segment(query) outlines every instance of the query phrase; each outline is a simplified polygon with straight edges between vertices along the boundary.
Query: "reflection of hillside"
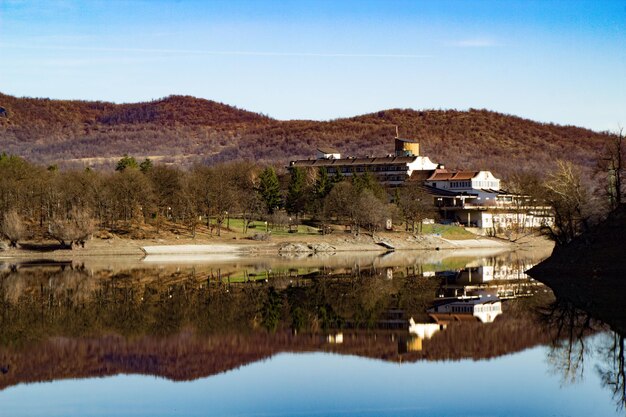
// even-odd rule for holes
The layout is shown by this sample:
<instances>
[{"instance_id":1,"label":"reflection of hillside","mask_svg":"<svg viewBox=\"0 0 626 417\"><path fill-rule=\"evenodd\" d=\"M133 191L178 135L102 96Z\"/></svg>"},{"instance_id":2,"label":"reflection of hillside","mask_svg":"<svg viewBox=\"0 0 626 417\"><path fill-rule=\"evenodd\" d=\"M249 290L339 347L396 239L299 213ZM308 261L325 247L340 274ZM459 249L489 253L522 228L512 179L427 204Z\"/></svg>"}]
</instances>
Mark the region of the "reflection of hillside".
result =
<instances>
[{"instance_id":1,"label":"reflection of hillside","mask_svg":"<svg viewBox=\"0 0 626 417\"><path fill-rule=\"evenodd\" d=\"M0 348L0 367L8 371L0 376L0 389L21 383L48 381L67 378L97 377L125 373L154 375L174 380L191 380L224 372L284 352L302 352L319 351L358 356L390 361L482 359L492 358L549 342L549 335L538 330L529 319L497 320L488 327L475 323L449 326L445 331L434 334L432 338L423 342L421 351L407 351L406 346L412 339L408 332L344 330L342 343L329 343L323 333L301 333L296 335L287 330L274 333L259 331L241 334L216 334L204 336L188 331L162 337L150 336L129 339L114 335L89 338L56 337L23 349Z\"/></svg>"}]
</instances>

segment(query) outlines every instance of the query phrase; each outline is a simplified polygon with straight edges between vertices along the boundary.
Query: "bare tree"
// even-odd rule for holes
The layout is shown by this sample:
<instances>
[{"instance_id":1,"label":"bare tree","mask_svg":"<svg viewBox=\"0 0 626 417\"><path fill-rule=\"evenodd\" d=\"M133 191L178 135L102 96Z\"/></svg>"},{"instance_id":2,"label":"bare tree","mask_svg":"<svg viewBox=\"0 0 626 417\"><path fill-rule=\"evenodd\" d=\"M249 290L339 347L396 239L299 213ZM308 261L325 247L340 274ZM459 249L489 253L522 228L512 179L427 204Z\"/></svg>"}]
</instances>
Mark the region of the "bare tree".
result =
<instances>
[{"instance_id":1,"label":"bare tree","mask_svg":"<svg viewBox=\"0 0 626 417\"><path fill-rule=\"evenodd\" d=\"M554 209L555 220L553 225L544 225L541 230L555 241L557 245L564 245L568 243L581 233L588 229L589 212L588 208L589 198L587 190L582 183L580 170L571 163L559 160L557 164L557 170L550 175L544 185L546 202Z\"/></svg>"},{"instance_id":2,"label":"bare tree","mask_svg":"<svg viewBox=\"0 0 626 417\"><path fill-rule=\"evenodd\" d=\"M156 209L156 220L157 234L160 230L162 219L176 220L185 217L182 174L178 169L162 165L157 165L149 170L147 176L150 181L154 195L154 205Z\"/></svg>"},{"instance_id":3,"label":"bare tree","mask_svg":"<svg viewBox=\"0 0 626 417\"><path fill-rule=\"evenodd\" d=\"M352 228L358 232L358 225L356 219L357 211L356 202L359 194L350 181L342 181L335 185L325 199L325 211L330 216L337 218L337 220L343 219Z\"/></svg>"},{"instance_id":4,"label":"bare tree","mask_svg":"<svg viewBox=\"0 0 626 417\"><path fill-rule=\"evenodd\" d=\"M146 175L135 169L128 169L115 173L110 179L108 185L112 200L112 204L115 210L115 218L120 220L129 221L133 220L143 222L145 218L151 211L154 201L154 195L151 184Z\"/></svg>"},{"instance_id":5,"label":"bare tree","mask_svg":"<svg viewBox=\"0 0 626 417\"><path fill-rule=\"evenodd\" d=\"M276 210L272 214L267 216L268 222L272 230L283 230L287 228L290 224L292 219L285 210Z\"/></svg>"},{"instance_id":6,"label":"bare tree","mask_svg":"<svg viewBox=\"0 0 626 417\"><path fill-rule=\"evenodd\" d=\"M386 204L376 197L372 191L365 189L359 196L356 202L355 219L357 225L365 228L370 231L373 237L376 231L380 229L384 224L385 220L389 215Z\"/></svg>"},{"instance_id":7,"label":"bare tree","mask_svg":"<svg viewBox=\"0 0 626 417\"><path fill-rule=\"evenodd\" d=\"M416 221L419 226L418 232L421 233L421 228L422 220L429 217L434 217L435 210L432 196L427 193L424 189L415 184L411 184L398 189L397 198L396 202L401 212L405 225L406 232L410 230L416 232L415 227Z\"/></svg>"},{"instance_id":8,"label":"bare tree","mask_svg":"<svg viewBox=\"0 0 626 417\"><path fill-rule=\"evenodd\" d=\"M24 223L19 215L16 210L11 210L4 214L2 224L2 235L10 241L10 247L17 247L18 242L26 237L27 233L26 227Z\"/></svg>"},{"instance_id":9,"label":"bare tree","mask_svg":"<svg viewBox=\"0 0 626 417\"><path fill-rule=\"evenodd\" d=\"M255 220L259 218L264 209L264 204L257 192L252 191L247 193L241 194L239 203L241 208L242 213L243 225L243 232L246 233L251 223Z\"/></svg>"},{"instance_id":10,"label":"bare tree","mask_svg":"<svg viewBox=\"0 0 626 417\"><path fill-rule=\"evenodd\" d=\"M238 198L236 179L236 174L238 167L232 164L222 164L215 166L212 170L211 181L209 184L209 191L213 202L212 207L217 227L217 235L220 236L223 223L233 212L236 207Z\"/></svg>"},{"instance_id":11,"label":"bare tree","mask_svg":"<svg viewBox=\"0 0 626 417\"><path fill-rule=\"evenodd\" d=\"M623 129L620 128L617 134L612 138L607 150L606 155L602 160L604 166L603 167L607 174L607 183L606 190L609 201L609 205L612 210L618 207L622 202L622 179L624 167L623 158L624 160L624 142Z\"/></svg>"},{"instance_id":12,"label":"bare tree","mask_svg":"<svg viewBox=\"0 0 626 417\"><path fill-rule=\"evenodd\" d=\"M95 221L87 210L81 210L73 208L66 217L56 217L50 222L48 230L50 236L57 240L64 246L72 248L75 243L84 247L86 241L95 229Z\"/></svg>"},{"instance_id":13,"label":"bare tree","mask_svg":"<svg viewBox=\"0 0 626 417\"><path fill-rule=\"evenodd\" d=\"M179 213L182 220L191 234L192 238L196 237L197 226L201 221L201 214L202 212L201 205L198 194L195 193L196 185L194 181L194 176L190 175L184 175L182 181L182 189L180 193L180 197L182 200L181 208Z\"/></svg>"}]
</instances>

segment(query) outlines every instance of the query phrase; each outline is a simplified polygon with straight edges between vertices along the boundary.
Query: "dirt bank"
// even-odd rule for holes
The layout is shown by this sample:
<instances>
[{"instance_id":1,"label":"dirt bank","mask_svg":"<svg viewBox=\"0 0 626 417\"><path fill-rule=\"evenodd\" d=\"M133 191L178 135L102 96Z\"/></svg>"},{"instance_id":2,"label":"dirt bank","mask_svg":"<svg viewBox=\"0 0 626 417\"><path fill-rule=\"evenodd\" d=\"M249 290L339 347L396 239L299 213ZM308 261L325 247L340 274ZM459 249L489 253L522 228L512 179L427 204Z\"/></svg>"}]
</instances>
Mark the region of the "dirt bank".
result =
<instances>
[{"instance_id":1,"label":"dirt bank","mask_svg":"<svg viewBox=\"0 0 626 417\"><path fill-rule=\"evenodd\" d=\"M98 256L117 256L128 255L140 257L145 255L144 247L151 247L154 251L162 253L187 253L198 252L197 245L203 245L202 252L207 253L255 253L318 252L369 251L385 252L391 250L447 250L470 249L494 249L511 250L523 247L545 246L551 244L540 238L530 238L523 241L515 242L478 236L473 239L453 240L434 235L416 235L400 232L388 232L371 235L362 233L358 235L346 233L334 233L330 235L299 234L278 236L271 236L266 240L254 240L250 238L242 238L238 235L226 233L219 237L203 237L194 239L169 236L161 239L131 239L112 236L106 239L94 238L88 241L84 248L77 248L70 250L61 248L53 242L27 242L17 249L9 248L0 251L0 258L46 258Z\"/></svg>"}]
</instances>

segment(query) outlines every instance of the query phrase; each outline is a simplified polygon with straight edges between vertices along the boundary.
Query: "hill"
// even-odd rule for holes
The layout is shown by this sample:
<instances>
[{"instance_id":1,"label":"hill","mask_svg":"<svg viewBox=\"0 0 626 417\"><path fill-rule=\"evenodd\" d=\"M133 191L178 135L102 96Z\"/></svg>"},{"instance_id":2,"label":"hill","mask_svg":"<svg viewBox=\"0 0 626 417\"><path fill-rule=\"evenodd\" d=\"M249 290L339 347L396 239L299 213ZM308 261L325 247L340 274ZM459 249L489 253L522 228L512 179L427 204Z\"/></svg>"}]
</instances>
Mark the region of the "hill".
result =
<instances>
[{"instance_id":1,"label":"hill","mask_svg":"<svg viewBox=\"0 0 626 417\"><path fill-rule=\"evenodd\" d=\"M610 135L576 127L546 124L485 110L427 110L393 109L355 117L326 121L293 120L281 121L216 102L187 96L173 96L150 102L130 104L21 98L0 94L0 107L6 110L0 114L0 151L20 155L34 162L46 164L57 163L62 166L110 165L123 154L185 165L242 159L257 160L263 162L286 163L290 160L313 157L316 147L323 145L337 147L344 155L359 156L391 153L396 124L402 136L420 140L423 154L451 168L483 168L505 177L517 170L541 171L552 165L555 159L565 158L586 169L591 169Z\"/></svg>"}]
</instances>

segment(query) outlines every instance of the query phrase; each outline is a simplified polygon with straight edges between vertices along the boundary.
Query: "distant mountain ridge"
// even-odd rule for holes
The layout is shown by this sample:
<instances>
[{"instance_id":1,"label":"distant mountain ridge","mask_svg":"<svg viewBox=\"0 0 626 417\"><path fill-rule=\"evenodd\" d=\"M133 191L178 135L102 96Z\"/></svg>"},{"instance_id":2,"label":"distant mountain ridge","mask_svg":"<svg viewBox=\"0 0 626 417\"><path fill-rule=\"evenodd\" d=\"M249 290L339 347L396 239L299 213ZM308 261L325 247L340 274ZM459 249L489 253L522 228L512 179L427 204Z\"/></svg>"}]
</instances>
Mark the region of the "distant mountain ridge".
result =
<instances>
[{"instance_id":1,"label":"distant mountain ridge","mask_svg":"<svg viewBox=\"0 0 626 417\"><path fill-rule=\"evenodd\" d=\"M396 124L401 136L418 140L424 155L451 168L472 168L492 170L495 174L506 177L517 170L543 171L560 158L569 160L586 169L591 169L611 136L579 127L539 123L526 119L485 110L430 110L392 109L359 116L328 121L293 120L282 121L214 101L187 96L172 96L144 103L122 104L89 101L19 98L0 93L0 106L6 110L0 117L0 151L19 155L37 163L81 167L86 165L109 166L123 154L152 158L158 161L186 165L243 159L285 164L290 160L314 157L316 148L324 145L336 147L346 156L385 155L392 152Z\"/></svg>"}]
</instances>

